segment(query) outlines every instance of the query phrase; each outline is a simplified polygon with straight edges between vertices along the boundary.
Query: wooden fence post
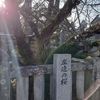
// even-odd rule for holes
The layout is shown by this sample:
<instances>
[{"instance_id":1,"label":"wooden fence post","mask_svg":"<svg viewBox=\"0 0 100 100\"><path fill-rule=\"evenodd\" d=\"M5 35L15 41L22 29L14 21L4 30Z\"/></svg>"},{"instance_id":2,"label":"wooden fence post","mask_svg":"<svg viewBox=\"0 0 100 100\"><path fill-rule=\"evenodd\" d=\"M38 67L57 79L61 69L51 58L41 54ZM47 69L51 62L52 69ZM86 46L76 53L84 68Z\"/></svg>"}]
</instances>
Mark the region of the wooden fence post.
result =
<instances>
[{"instance_id":1,"label":"wooden fence post","mask_svg":"<svg viewBox=\"0 0 100 100\"><path fill-rule=\"evenodd\" d=\"M23 77L22 78L21 73L19 77L17 77L17 99L15 100L28 100L28 96L29 86L29 77Z\"/></svg>"},{"instance_id":2,"label":"wooden fence post","mask_svg":"<svg viewBox=\"0 0 100 100\"><path fill-rule=\"evenodd\" d=\"M84 100L100 100L100 94L99 96L100 92L100 59L98 58L94 58L93 61L93 67L92 78L93 82L91 86L89 88L85 93L84 98Z\"/></svg>"},{"instance_id":3,"label":"wooden fence post","mask_svg":"<svg viewBox=\"0 0 100 100\"><path fill-rule=\"evenodd\" d=\"M54 55L53 70L53 93L54 91L53 96L53 100L72 100L72 79L71 64L71 55L69 54L56 54Z\"/></svg>"},{"instance_id":4,"label":"wooden fence post","mask_svg":"<svg viewBox=\"0 0 100 100\"><path fill-rule=\"evenodd\" d=\"M34 100L44 100L44 75L40 74L42 75L34 75Z\"/></svg>"},{"instance_id":5,"label":"wooden fence post","mask_svg":"<svg viewBox=\"0 0 100 100\"><path fill-rule=\"evenodd\" d=\"M84 96L84 71L77 71L76 76L76 92L78 100L83 100Z\"/></svg>"},{"instance_id":6,"label":"wooden fence post","mask_svg":"<svg viewBox=\"0 0 100 100\"><path fill-rule=\"evenodd\" d=\"M10 68L8 67L10 67L8 62L6 62L2 61L0 64L0 100L10 100Z\"/></svg>"},{"instance_id":7,"label":"wooden fence post","mask_svg":"<svg viewBox=\"0 0 100 100\"><path fill-rule=\"evenodd\" d=\"M94 73L94 77L93 75L94 81L95 82L96 80L96 85L99 86L97 90L95 92L92 97L92 100L95 100L93 99L98 100L100 99L100 94L99 96L100 92L100 58L95 59L97 58L93 59L93 63L95 68Z\"/></svg>"}]
</instances>

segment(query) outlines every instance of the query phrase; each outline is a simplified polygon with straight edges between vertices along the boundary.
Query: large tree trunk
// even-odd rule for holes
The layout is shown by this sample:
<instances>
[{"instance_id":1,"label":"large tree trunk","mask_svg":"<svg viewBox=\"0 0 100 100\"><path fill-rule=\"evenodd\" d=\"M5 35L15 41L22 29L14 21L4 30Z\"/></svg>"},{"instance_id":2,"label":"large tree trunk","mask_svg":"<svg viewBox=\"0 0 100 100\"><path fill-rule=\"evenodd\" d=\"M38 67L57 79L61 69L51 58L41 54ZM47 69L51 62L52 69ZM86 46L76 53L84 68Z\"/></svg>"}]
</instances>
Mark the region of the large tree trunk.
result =
<instances>
[{"instance_id":1,"label":"large tree trunk","mask_svg":"<svg viewBox=\"0 0 100 100\"><path fill-rule=\"evenodd\" d=\"M32 52L28 43L26 43L25 38L25 36L22 29L21 28L20 18L19 20L20 17L18 11L18 6L16 0L7 0L5 1L6 3L6 13L8 13L10 19L13 26L14 32L14 36L16 37L18 49L19 49L19 52L23 59L25 65L35 64L35 58Z\"/></svg>"}]
</instances>

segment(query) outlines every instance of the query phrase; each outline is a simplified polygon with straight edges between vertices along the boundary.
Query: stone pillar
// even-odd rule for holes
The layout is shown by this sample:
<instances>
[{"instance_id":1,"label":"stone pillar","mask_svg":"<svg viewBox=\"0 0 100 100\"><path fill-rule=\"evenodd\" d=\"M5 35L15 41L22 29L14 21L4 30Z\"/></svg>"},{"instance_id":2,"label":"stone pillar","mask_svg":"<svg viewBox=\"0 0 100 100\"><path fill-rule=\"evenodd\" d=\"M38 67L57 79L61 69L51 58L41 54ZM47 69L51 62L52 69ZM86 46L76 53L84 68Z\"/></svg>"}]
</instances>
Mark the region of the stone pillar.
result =
<instances>
[{"instance_id":1,"label":"stone pillar","mask_svg":"<svg viewBox=\"0 0 100 100\"><path fill-rule=\"evenodd\" d=\"M72 79L71 64L71 55L69 54L55 54L54 56L54 60L53 64L54 62L53 67L53 93L54 91L53 96L53 100L72 100Z\"/></svg>"}]
</instances>

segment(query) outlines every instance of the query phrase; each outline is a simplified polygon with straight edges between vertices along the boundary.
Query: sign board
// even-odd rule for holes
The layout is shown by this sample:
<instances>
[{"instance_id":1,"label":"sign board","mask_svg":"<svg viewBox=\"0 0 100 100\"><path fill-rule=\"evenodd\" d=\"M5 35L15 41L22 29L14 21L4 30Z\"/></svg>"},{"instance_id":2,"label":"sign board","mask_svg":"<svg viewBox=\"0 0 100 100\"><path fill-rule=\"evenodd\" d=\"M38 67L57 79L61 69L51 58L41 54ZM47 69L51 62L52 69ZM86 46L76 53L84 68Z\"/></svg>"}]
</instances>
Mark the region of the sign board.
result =
<instances>
[{"instance_id":1,"label":"sign board","mask_svg":"<svg viewBox=\"0 0 100 100\"><path fill-rule=\"evenodd\" d=\"M53 76L54 82L53 80L54 90L54 100L72 100L72 79L71 64L71 55L69 54L55 54L54 56L54 60L53 64L54 62L53 67Z\"/></svg>"}]
</instances>

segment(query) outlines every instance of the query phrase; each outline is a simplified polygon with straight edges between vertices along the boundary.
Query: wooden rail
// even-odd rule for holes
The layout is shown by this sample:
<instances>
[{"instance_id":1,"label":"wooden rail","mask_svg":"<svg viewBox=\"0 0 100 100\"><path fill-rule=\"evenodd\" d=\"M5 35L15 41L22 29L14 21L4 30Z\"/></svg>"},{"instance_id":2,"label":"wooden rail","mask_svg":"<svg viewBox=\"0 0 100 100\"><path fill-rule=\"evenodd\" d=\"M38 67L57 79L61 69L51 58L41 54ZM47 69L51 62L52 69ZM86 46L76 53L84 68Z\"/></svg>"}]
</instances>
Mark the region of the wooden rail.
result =
<instances>
[{"instance_id":1,"label":"wooden rail","mask_svg":"<svg viewBox=\"0 0 100 100\"><path fill-rule=\"evenodd\" d=\"M91 93L87 91L89 91L91 89L92 85L90 86L89 90L86 91L84 97L84 80L85 82L84 74L85 70L92 70L93 73L95 73L94 70L95 72L94 66L98 69L100 69L100 68L95 66L99 66L99 63L93 64L88 63L90 62L75 62L71 63L71 56L66 54L56 54L54 57L54 64L52 65L46 65L28 66L21 66L9 67L9 73L7 69L5 72L6 73L3 78L3 79L0 76L0 81L4 79L5 76L8 81L8 82L7 86L10 88L10 79L15 78L17 81L17 85L16 92L17 90L16 96L16 100L28 100L29 96L29 76L34 76L34 100L44 100L44 88L45 90L44 75L46 74L50 74L50 100L72 100L72 79L71 72L76 72L76 93L78 100L88 100L84 98L88 98L91 96ZM8 90L3 92L7 92L6 99L2 97L2 100L10 100L10 89ZM94 87L96 89L94 89L96 92L97 88ZM6 66L5 68L8 68L6 63ZM3 73L0 73L1 76ZM65 78L66 79L68 80L66 82ZM5 65L5 64L3 65L4 67ZM61 69L64 68L66 69ZM99 60L98 62L100 62ZM98 71L97 73L99 73ZM92 77L94 77L93 75ZM64 77L65 79L63 79Z\"/></svg>"},{"instance_id":2,"label":"wooden rail","mask_svg":"<svg viewBox=\"0 0 100 100\"><path fill-rule=\"evenodd\" d=\"M52 74L53 72L53 65L40 65L36 66L18 66L11 68L10 69L10 78L21 77L19 75L21 74L23 77L35 75L46 74ZM93 65L87 62L82 63L78 62L76 63L71 63L71 71L75 71L88 70L92 69L93 66L91 66Z\"/></svg>"}]
</instances>

